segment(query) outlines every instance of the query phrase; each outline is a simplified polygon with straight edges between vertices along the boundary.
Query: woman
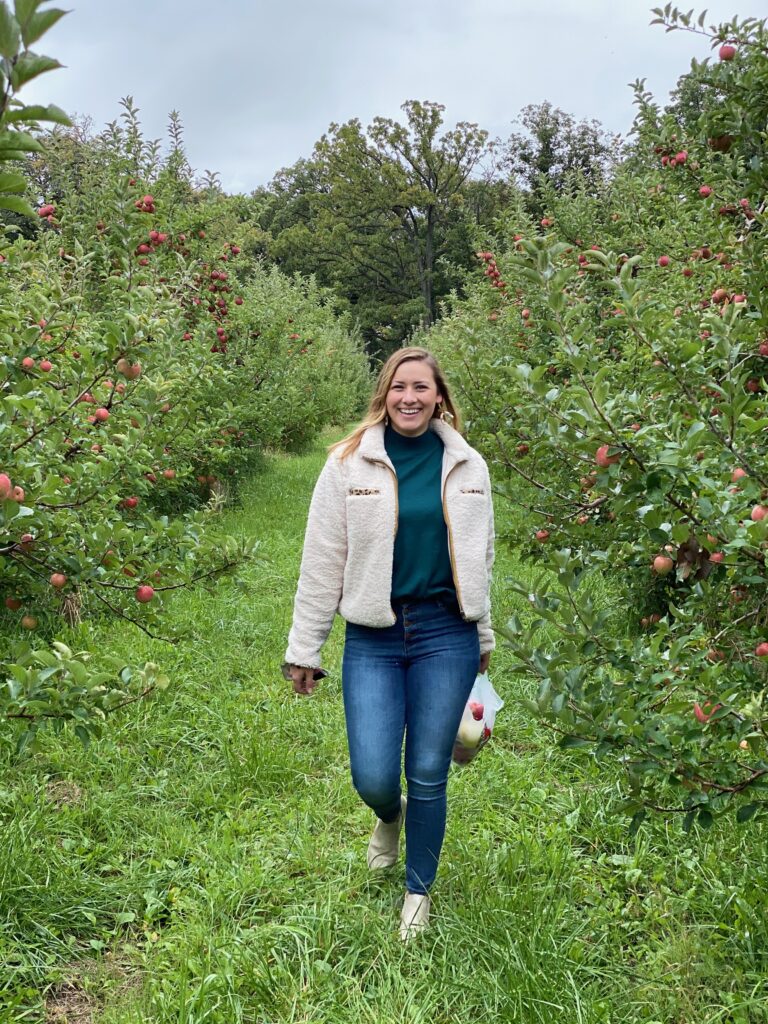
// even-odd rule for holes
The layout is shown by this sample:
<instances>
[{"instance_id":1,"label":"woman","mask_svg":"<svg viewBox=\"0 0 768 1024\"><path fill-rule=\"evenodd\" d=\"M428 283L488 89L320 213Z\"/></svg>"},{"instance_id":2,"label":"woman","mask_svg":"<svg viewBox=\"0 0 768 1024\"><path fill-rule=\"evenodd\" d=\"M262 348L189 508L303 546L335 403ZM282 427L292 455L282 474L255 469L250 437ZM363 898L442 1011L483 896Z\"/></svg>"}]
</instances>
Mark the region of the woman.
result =
<instances>
[{"instance_id":1,"label":"woman","mask_svg":"<svg viewBox=\"0 0 768 1024\"><path fill-rule=\"evenodd\" d=\"M490 577L493 558L493 515L489 475L484 459L460 436L458 415L438 363L426 349L411 347L395 352L383 366L365 418L346 438L332 446L311 501L285 669L297 694L311 694L319 676L320 654L337 610L347 622L342 671L342 684L353 785L378 818L368 848L368 866L374 869L396 864L401 826L406 819L406 891L399 930L404 941L428 925L430 889L435 878L446 822L446 786L454 739L477 671L486 671L494 644L489 615ZM404 735L407 799L401 795L401 755Z\"/></svg>"}]
</instances>

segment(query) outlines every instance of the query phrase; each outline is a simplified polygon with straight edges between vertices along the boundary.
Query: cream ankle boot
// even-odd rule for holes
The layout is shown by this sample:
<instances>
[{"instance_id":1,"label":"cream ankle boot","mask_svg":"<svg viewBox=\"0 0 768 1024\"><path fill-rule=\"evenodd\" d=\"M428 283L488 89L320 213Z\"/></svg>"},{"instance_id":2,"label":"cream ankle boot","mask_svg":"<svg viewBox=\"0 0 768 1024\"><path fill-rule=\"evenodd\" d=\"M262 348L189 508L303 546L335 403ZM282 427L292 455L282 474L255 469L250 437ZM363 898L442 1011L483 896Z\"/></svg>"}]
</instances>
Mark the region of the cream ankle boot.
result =
<instances>
[{"instance_id":1,"label":"cream ankle boot","mask_svg":"<svg viewBox=\"0 0 768 1024\"><path fill-rule=\"evenodd\" d=\"M381 819L377 820L367 851L367 861L369 869L378 869L393 866L397 861L399 853L399 838L406 811L406 798L401 795L401 811L397 819L390 823L385 823Z\"/></svg>"},{"instance_id":2,"label":"cream ankle boot","mask_svg":"<svg viewBox=\"0 0 768 1024\"><path fill-rule=\"evenodd\" d=\"M430 906L430 900L429 895L406 892L400 919L400 937L402 941L406 942L427 928L429 920Z\"/></svg>"}]
</instances>

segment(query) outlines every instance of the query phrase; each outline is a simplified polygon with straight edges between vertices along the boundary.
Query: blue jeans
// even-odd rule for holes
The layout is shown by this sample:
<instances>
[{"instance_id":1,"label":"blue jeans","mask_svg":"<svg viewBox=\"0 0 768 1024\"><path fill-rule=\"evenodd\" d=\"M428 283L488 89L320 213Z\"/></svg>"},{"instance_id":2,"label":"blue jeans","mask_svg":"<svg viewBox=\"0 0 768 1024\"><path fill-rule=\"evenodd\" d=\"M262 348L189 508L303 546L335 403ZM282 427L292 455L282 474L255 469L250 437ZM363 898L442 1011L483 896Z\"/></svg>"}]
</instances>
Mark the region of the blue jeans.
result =
<instances>
[{"instance_id":1,"label":"blue jeans","mask_svg":"<svg viewBox=\"0 0 768 1024\"><path fill-rule=\"evenodd\" d=\"M477 673L480 654L476 622L465 622L451 604L442 600L396 604L397 622L390 627L376 628L347 623L342 673L342 683L353 786L367 805L384 821L394 821L400 812L402 746L405 735L405 775L407 784L406 843L406 889L415 893L426 893L434 880L444 836L446 817L446 787L453 745L463 710Z\"/></svg>"}]
</instances>

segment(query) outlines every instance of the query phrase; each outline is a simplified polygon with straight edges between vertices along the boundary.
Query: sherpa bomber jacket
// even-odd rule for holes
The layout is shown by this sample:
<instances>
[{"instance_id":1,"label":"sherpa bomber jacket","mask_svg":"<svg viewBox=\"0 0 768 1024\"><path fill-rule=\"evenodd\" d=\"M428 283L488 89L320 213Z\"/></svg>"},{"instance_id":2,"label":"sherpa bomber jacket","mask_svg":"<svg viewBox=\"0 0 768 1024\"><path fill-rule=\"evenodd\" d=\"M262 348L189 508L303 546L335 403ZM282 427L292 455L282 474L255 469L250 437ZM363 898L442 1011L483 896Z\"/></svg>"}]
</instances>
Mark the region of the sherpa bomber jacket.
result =
<instances>
[{"instance_id":1,"label":"sherpa bomber jacket","mask_svg":"<svg viewBox=\"0 0 768 1024\"><path fill-rule=\"evenodd\" d=\"M390 627L397 620L391 604L394 541L398 515L396 471L385 450L383 423L365 430L358 449L343 460L337 450L330 455L318 479L310 505L293 618L285 659L288 663L310 668L320 667L320 651L327 638L337 611L348 622L373 627ZM490 623L490 582L494 551L493 511L489 474L484 460L454 428L434 418L429 423L444 444L441 487L454 580L461 612L466 621L477 621L481 653L493 650L495 642Z\"/></svg>"}]
</instances>

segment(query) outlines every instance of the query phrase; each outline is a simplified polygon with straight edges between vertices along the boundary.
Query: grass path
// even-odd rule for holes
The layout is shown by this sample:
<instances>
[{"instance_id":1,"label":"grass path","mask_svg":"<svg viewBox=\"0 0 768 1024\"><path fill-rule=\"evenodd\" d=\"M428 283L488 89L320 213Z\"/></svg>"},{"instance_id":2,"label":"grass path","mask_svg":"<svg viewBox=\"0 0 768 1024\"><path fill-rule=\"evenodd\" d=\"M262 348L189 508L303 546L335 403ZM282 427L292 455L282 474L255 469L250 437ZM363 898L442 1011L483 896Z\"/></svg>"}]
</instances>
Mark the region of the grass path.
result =
<instances>
[{"instance_id":1,"label":"grass path","mask_svg":"<svg viewBox=\"0 0 768 1024\"><path fill-rule=\"evenodd\" d=\"M311 699L295 697L278 672L290 618L309 496L325 455L319 446L307 456L274 456L225 519L229 531L258 537L261 557L238 582L176 598L169 615L188 629L188 638L174 649L117 625L84 628L90 638L135 660L156 659L173 677L172 689L150 703L127 710L87 752L72 739L51 737L27 763L3 762L0 784L0 1023L21 1021L306 1024L444 1024L477 1021L565 1024L751 1024L767 1019L765 981L767 858L764 830L717 826L707 836L681 834L678 823L655 823L628 845L624 822L608 813L617 793L610 770L554 749L514 700L520 683L504 675L504 651L496 654L491 673L507 702L493 743L474 764L451 775L449 825L434 898L435 927L406 949L395 936L403 869L369 875L363 855L373 820L349 782L340 688L341 624L338 619L324 655L331 674ZM504 575L524 572L502 548L496 569L496 609L501 610Z\"/></svg>"}]
</instances>

